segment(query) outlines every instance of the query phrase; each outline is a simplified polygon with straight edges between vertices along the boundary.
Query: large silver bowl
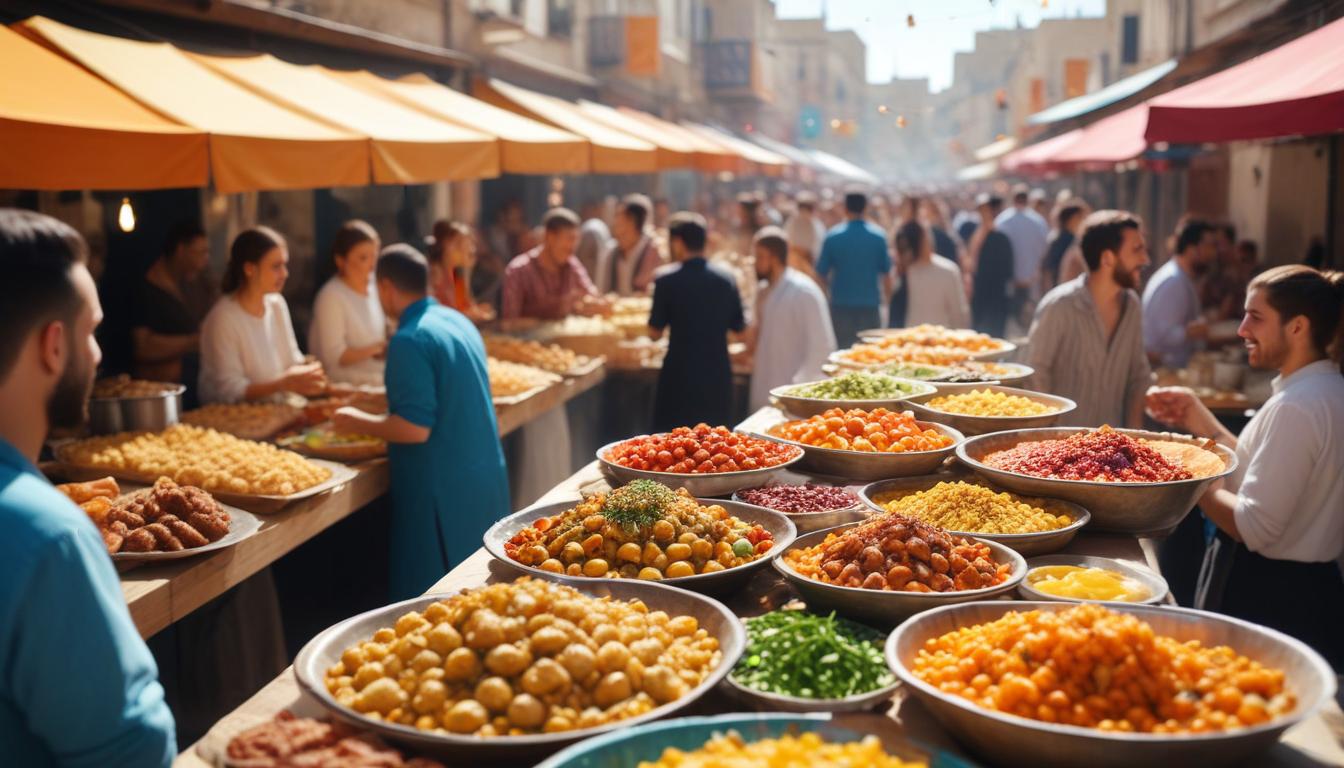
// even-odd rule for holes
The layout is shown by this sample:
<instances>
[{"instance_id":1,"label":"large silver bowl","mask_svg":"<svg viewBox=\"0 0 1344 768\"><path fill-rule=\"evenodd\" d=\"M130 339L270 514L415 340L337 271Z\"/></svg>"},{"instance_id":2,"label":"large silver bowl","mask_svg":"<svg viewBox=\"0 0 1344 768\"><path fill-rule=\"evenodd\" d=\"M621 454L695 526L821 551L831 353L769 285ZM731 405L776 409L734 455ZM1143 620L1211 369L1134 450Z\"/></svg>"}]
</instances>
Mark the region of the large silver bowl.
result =
<instances>
[{"instance_id":1,"label":"large silver bowl","mask_svg":"<svg viewBox=\"0 0 1344 768\"><path fill-rule=\"evenodd\" d=\"M703 505L717 504L724 507L729 514L748 523L759 524L771 534L775 543L767 553L749 563L715 572L675 578L662 579L660 583L697 592L721 594L746 583L755 571L768 563L775 550L781 551L790 546L797 536L797 529L788 515L777 511L739 502L716 499L697 499ZM498 521L488 529L483 538L484 546L491 555L503 563L534 575L552 577L556 575L532 566L525 565L507 556L504 547L505 543L521 530L530 526L538 519L555 515L573 508L579 501L553 503L535 507L513 514ZM629 579L568 577L580 581L630 581Z\"/></svg>"},{"instance_id":2,"label":"large silver bowl","mask_svg":"<svg viewBox=\"0 0 1344 768\"><path fill-rule=\"evenodd\" d=\"M894 397L864 400L843 400L801 397L788 394L791 390L817 382L776 387L769 392L771 396L783 410L798 417L804 418L821 414L833 408L839 408L843 410L857 409L870 410L878 408L885 408L889 410L905 410L904 401L916 397L933 395L937 392L935 385L910 379L895 379L912 388L910 392Z\"/></svg>"},{"instance_id":3,"label":"large silver bowl","mask_svg":"<svg viewBox=\"0 0 1344 768\"><path fill-rule=\"evenodd\" d=\"M953 453L964 437L958 430L941 424L917 420L921 428L931 428L955 440L951 446L931 451L871 452L844 450L817 447L771 435L769 431L788 420L779 420L754 435L796 447L804 452L799 468L818 474L858 481L871 481L884 478L913 476L932 473Z\"/></svg>"},{"instance_id":4,"label":"large silver bowl","mask_svg":"<svg viewBox=\"0 0 1344 768\"><path fill-rule=\"evenodd\" d=\"M183 411L182 397L185 390L184 385L167 385L166 390L157 394L127 397L90 398L88 402L88 416L89 434L104 435L127 431L160 431L179 422Z\"/></svg>"},{"instance_id":5,"label":"large silver bowl","mask_svg":"<svg viewBox=\"0 0 1344 768\"><path fill-rule=\"evenodd\" d=\"M761 710L801 713L824 712L855 712L867 710L889 703L900 683L898 679L887 686L868 692L837 699L811 699L759 691L736 682L731 675L724 678L723 687L731 696L752 709Z\"/></svg>"},{"instance_id":6,"label":"large silver bowl","mask_svg":"<svg viewBox=\"0 0 1344 768\"><path fill-rule=\"evenodd\" d=\"M1118 573L1138 581L1150 591L1149 598L1131 603L1123 601L1106 601L1127 604L1159 605L1164 601L1169 591L1168 583L1159 575L1144 567L1122 560L1096 556L1064 554L1030 558L1027 562L1028 568L1027 577L1019 584L1018 592L1024 600L1074 603L1089 602L1078 598L1057 596L1036 590L1029 581L1032 570L1042 567L1069 565L1087 568L1093 567Z\"/></svg>"},{"instance_id":7,"label":"large silver bowl","mask_svg":"<svg viewBox=\"0 0 1344 768\"><path fill-rule=\"evenodd\" d=\"M1282 633L1222 615L1181 608L1109 603L1112 610L1137 616L1150 624L1157 633L1183 640L1197 639L1205 646L1225 645L1267 666L1285 671L1287 688L1298 698L1293 714L1260 725L1227 732L1177 735L1107 732L1077 726L1053 724L988 710L963 698L943 692L914 676L909 666L928 639L980 623L992 621L1013 610L1061 611L1074 606L1056 602L976 602L930 610L901 625L889 636L886 648L887 662L914 694L957 739L999 765L1053 768L1131 768L1135 766L1214 766L1240 762L1273 745L1286 729L1307 718L1335 694L1336 678L1328 663L1306 645Z\"/></svg>"},{"instance_id":8,"label":"large silver bowl","mask_svg":"<svg viewBox=\"0 0 1344 768\"><path fill-rule=\"evenodd\" d=\"M957 535L982 539L1004 545L1024 556L1039 555L1057 551L1067 545L1090 520L1091 516L1087 509L1075 503L1061 500L1033 497L1022 497L1023 501L1046 509L1057 514L1066 514L1074 520L1069 526L1055 530L1031 533L1011 534L997 534L969 531L948 531ZM894 492L912 493L927 490L942 482L966 481L986 486L997 492L1002 490L979 478L963 473L941 473L936 475L880 481L871 484L860 490L860 495L866 505L880 514L887 510L874 499L880 494Z\"/></svg>"},{"instance_id":9,"label":"large silver bowl","mask_svg":"<svg viewBox=\"0 0 1344 768\"><path fill-rule=\"evenodd\" d=\"M961 389L955 392L941 390L932 394L912 396L905 405L919 417L945 423L970 436L1002 431L1052 426L1063 417L1076 409L1076 403L1070 399L1055 395L999 385L983 385ZM942 396L963 394L972 390L983 390L1013 396L1018 396L1055 409L1049 413L1033 416L974 416L939 410L928 406L928 402Z\"/></svg>"},{"instance_id":10,"label":"large silver bowl","mask_svg":"<svg viewBox=\"0 0 1344 768\"><path fill-rule=\"evenodd\" d=\"M784 514L795 526L799 535L860 521L866 518L869 513L863 502L847 507L819 512L799 513L783 512L741 500L740 491L733 494L732 501L744 506L760 508Z\"/></svg>"},{"instance_id":11,"label":"large silver bowl","mask_svg":"<svg viewBox=\"0 0 1344 768\"><path fill-rule=\"evenodd\" d=\"M980 461L989 454L1025 442L1064 438L1089 429L1081 427L1052 427L993 433L969 438L956 448L957 458L978 474L1004 488L1021 494L1068 500L1085 506L1092 514L1092 526L1097 529L1153 536L1164 536L1170 533L1195 505L1211 482L1234 471L1237 465L1236 453L1219 444L1212 448L1225 463L1224 472L1210 477L1156 483L1085 481L1042 478L991 468ZM1187 436L1141 430L1119 429L1124 433L1136 438L1167 440L1203 445L1203 441Z\"/></svg>"},{"instance_id":12,"label":"large silver bowl","mask_svg":"<svg viewBox=\"0 0 1344 768\"><path fill-rule=\"evenodd\" d=\"M451 595L427 595L386 606L349 618L321 632L303 647L292 666L300 687L335 718L426 755L449 756L466 764L508 760L515 764L527 757L536 758L584 738L669 716L687 707L721 682L738 660L747 640L741 623L721 602L694 593L646 581L624 580L574 579L550 576L550 580L564 583L591 597L643 601L651 611L662 610L672 616L687 615L695 617L701 627L718 640L723 659L701 684L676 701L657 707L643 715L591 728L524 736L479 737L421 731L413 727L373 720L339 704L327 690L323 679L327 669L339 662L344 649L371 637L378 628L394 626L397 619L408 611L419 610Z\"/></svg>"},{"instance_id":13,"label":"large silver bowl","mask_svg":"<svg viewBox=\"0 0 1344 768\"><path fill-rule=\"evenodd\" d=\"M604 474L621 485L636 479L654 480L674 489L685 487L695 497L710 497L727 496L740 489L764 485L776 475L802 459L804 455L800 449L793 458L771 467L731 472L703 474L689 473L673 473L631 469L610 461L606 457L610 450L626 440L620 440L603 446L596 453L596 457Z\"/></svg>"},{"instance_id":14,"label":"large silver bowl","mask_svg":"<svg viewBox=\"0 0 1344 768\"><path fill-rule=\"evenodd\" d=\"M802 549L822 543L828 535L852 527L847 525L799 536L790 548L781 548L772 561L774 568L799 592L811 610L835 610L838 615L877 626L891 626L914 614L944 605L987 599L1012 592L1025 575L1027 568L1025 558L1002 544L981 539L992 551L996 563L1012 563L1012 571L1003 583L982 589L935 593L892 591L848 587L825 583L800 574L785 561L783 555L791 549Z\"/></svg>"}]
</instances>

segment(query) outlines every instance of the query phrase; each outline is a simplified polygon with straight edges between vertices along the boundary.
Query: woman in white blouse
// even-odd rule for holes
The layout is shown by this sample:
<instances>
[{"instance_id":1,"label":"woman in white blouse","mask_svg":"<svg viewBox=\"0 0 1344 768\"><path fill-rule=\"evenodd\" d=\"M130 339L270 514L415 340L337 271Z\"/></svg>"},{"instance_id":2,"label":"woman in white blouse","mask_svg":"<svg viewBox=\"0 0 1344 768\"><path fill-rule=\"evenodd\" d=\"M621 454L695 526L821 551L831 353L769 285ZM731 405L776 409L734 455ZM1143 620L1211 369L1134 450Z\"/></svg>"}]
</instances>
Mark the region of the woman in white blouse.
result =
<instances>
[{"instance_id":1,"label":"woman in white blouse","mask_svg":"<svg viewBox=\"0 0 1344 768\"><path fill-rule=\"evenodd\" d=\"M222 286L223 294L203 320L201 331L201 370L199 378L200 399L203 403L266 399L288 391L308 396L322 393L327 383L321 363L306 364L299 350L285 299L280 293L288 276L288 252L283 237L268 227L258 227L241 232L234 240Z\"/></svg>"},{"instance_id":2,"label":"woman in white blouse","mask_svg":"<svg viewBox=\"0 0 1344 768\"><path fill-rule=\"evenodd\" d=\"M332 381L362 385L381 385L383 381L383 354L386 348L386 319L372 281L380 246L379 239L373 227L362 220L351 220L342 225L334 238L332 252L337 271L324 285L316 296L309 336L309 349L322 364Z\"/></svg>"}]
</instances>

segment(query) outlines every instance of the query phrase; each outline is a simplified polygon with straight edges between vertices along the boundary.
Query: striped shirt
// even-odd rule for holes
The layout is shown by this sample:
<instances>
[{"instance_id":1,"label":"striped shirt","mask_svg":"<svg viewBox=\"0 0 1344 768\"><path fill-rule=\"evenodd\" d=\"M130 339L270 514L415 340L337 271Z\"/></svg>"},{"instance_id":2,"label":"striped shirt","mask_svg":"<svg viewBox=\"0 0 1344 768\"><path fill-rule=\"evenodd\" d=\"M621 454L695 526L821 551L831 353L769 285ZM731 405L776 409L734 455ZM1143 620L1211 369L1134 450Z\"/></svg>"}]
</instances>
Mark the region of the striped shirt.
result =
<instances>
[{"instance_id":1,"label":"striped shirt","mask_svg":"<svg viewBox=\"0 0 1344 768\"><path fill-rule=\"evenodd\" d=\"M1036 311L1029 336L1028 364L1036 370L1031 381L1034 389L1070 398L1077 403L1077 409L1062 418L1064 424L1094 427L1102 425L1125 426L1129 404L1144 395L1150 382L1150 368L1144 350L1140 299L1132 289L1123 291L1121 315L1114 333L1108 342L1096 305L1088 288L1088 274L1055 287L1045 295Z\"/></svg>"},{"instance_id":2,"label":"striped shirt","mask_svg":"<svg viewBox=\"0 0 1344 768\"><path fill-rule=\"evenodd\" d=\"M543 246L537 246L529 251L514 258L506 269L503 281L501 319L538 318L545 320L558 320L570 315L581 299L597 292L585 269L576 257L571 256L557 273L550 273L541 266L540 257Z\"/></svg>"}]
</instances>

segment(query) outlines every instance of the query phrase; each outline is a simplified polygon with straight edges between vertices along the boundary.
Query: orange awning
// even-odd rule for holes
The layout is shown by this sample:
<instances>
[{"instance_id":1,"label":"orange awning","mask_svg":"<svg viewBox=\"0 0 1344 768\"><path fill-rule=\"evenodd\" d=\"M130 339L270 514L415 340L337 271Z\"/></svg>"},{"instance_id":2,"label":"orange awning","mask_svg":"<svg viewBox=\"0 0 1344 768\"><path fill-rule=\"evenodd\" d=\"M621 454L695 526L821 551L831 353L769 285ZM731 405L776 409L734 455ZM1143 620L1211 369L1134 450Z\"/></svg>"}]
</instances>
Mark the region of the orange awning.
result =
<instances>
[{"instance_id":1,"label":"orange awning","mask_svg":"<svg viewBox=\"0 0 1344 768\"><path fill-rule=\"evenodd\" d=\"M169 44L141 42L79 30L40 16L22 22L22 29L36 35L148 107L172 119L210 134L209 143L214 185L218 191L226 193L254 190L364 185L370 182L370 143L366 138L332 127L277 104L223 77Z\"/></svg>"},{"instance_id":2,"label":"orange awning","mask_svg":"<svg viewBox=\"0 0 1344 768\"><path fill-rule=\"evenodd\" d=\"M728 172L739 173L747 169L749 164L743 157L721 144L707 139L695 132L681 125L635 109L620 106L617 111L644 124L658 127L671 134L678 136L688 145L694 148L695 156L695 167L700 171L709 173Z\"/></svg>"},{"instance_id":3,"label":"orange awning","mask_svg":"<svg viewBox=\"0 0 1344 768\"><path fill-rule=\"evenodd\" d=\"M206 134L167 120L60 55L0 25L0 58L9 70L0 100L0 189L145 189L204 186L208 178L208 143Z\"/></svg>"},{"instance_id":4,"label":"orange awning","mask_svg":"<svg viewBox=\"0 0 1344 768\"><path fill-rule=\"evenodd\" d=\"M592 172L620 174L651 173L658 171L657 149L654 144L603 124L587 116L575 105L557 98L518 87L496 79L476 81L473 95L497 106L555 126L582 136L590 142Z\"/></svg>"},{"instance_id":5,"label":"orange awning","mask_svg":"<svg viewBox=\"0 0 1344 768\"><path fill-rule=\"evenodd\" d=\"M656 145L658 164L659 169L686 168L694 165L695 148L681 136L653 123L640 121L608 106L580 99L577 106L584 114L602 124L628 134L638 136Z\"/></svg>"},{"instance_id":6,"label":"orange awning","mask_svg":"<svg viewBox=\"0 0 1344 768\"><path fill-rule=\"evenodd\" d=\"M346 130L368 136L372 143L373 178L376 183L399 184L486 178L499 176L499 149L494 137L429 117L421 112L347 84L319 65L299 66L265 54L241 57L192 55L195 59L282 105Z\"/></svg>"},{"instance_id":7,"label":"orange awning","mask_svg":"<svg viewBox=\"0 0 1344 768\"><path fill-rule=\"evenodd\" d=\"M439 119L493 135L499 140L501 159L502 172L521 174L559 174L584 173L590 170L589 142L582 137L498 107L440 84L421 73L390 81L366 71L331 72L331 75L347 83L387 97Z\"/></svg>"},{"instance_id":8,"label":"orange awning","mask_svg":"<svg viewBox=\"0 0 1344 768\"><path fill-rule=\"evenodd\" d=\"M750 162L756 164L763 175L770 176L779 175L792 164L787 158L751 142L744 140L718 129L692 122L683 121L682 125L706 139L717 143L738 154Z\"/></svg>"}]
</instances>

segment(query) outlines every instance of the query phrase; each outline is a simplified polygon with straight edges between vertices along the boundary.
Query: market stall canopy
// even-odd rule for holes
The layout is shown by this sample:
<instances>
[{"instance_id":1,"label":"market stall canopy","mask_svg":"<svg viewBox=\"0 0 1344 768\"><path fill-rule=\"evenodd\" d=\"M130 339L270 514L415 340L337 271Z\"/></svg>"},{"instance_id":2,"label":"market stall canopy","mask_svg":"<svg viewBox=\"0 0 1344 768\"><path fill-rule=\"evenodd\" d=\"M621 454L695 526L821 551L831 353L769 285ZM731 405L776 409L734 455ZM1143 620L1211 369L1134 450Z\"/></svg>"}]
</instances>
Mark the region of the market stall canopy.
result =
<instances>
[{"instance_id":1,"label":"market stall canopy","mask_svg":"<svg viewBox=\"0 0 1344 768\"><path fill-rule=\"evenodd\" d=\"M473 95L494 105L582 136L590 142L591 170L596 173L626 174L651 173L658 171L657 149L654 144L603 124L589 117L575 105L560 99L516 86L497 79L476 80Z\"/></svg>"},{"instance_id":2,"label":"market stall canopy","mask_svg":"<svg viewBox=\"0 0 1344 768\"><path fill-rule=\"evenodd\" d=\"M143 104L172 119L209 134L209 149L215 189L224 193L258 190L366 185L370 181L369 143L366 138L326 125L273 102L225 78L169 44L136 41L79 30L42 17L32 17L19 25L24 31L37 36Z\"/></svg>"},{"instance_id":3,"label":"market stall canopy","mask_svg":"<svg viewBox=\"0 0 1344 768\"><path fill-rule=\"evenodd\" d=\"M776 140L756 132L747 135L750 140L766 149L786 157L797 167L814 170L824 170L826 169L805 150L799 148L781 141Z\"/></svg>"},{"instance_id":4,"label":"market stall canopy","mask_svg":"<svg viewBox=\"0 0 1344 768\"><path fill-rule=\"evenodd\" d=\"M1002 137L978 149L974 153L974 157L977 161L982 162L998 159L1014 149L1018 147L1018 140L1013 137Z\"/></svg>"},{"instance_id":5,"label":"market stall canopy","mask_svg":"<svg viewBox=\"0 0 1344 768\"><path fill-rule=\"evenodd\" d=\"M1034 173L1050 170L1058 154L1074 144L1083 135L1084 129L1075 129L1062 134L1049 138L1014 151L1004 156L1000 162L1002 169L1010 173Z\"/></svg>"},{"instance_id":6,"label":"market stall canopy","mask_svg":"<svg viewBox=\"0 0 1344 768\"><path fill-rule=\"evenodd\" d=\"M1147 103L1143 103L1102 119L1082 129L1076 140L1054 154L1053 162L1063 165L1104 170L1115 164L1137 158L1147 147L1143 133L1148 120L1149 107Z\"/></svg>"},{"instance_id":7,"label":"market stall canopy","mask_svg":"<svg viewBox=\"0 0 1344 768\"><path fill-rule=\"evenodd\" d=\"M745 171L750 164L738 154L721 144L708 139L680 124L666 120L645 112L626 107L618 107L617 111L645 125L655 126L669 134L677 136L687 145L694 148L694 166L697 170L708 173L730 172L739 173Z\"/></svg>"},{"instance_id":8,"label":"market stall canopy","mask_svg":"<svg viewBox=\"0 0 1344 768\"><path fill-rule=\"evenodd\" d=\"M588 117L611 128L642 138L654 144L656 148L659 169L672 169L693 167L694 162L694 148L680 135L668 131L660 125L650 122L642 122L611 107L586 100L579 100L576 105Z\"/></svg>"},{"instance_id":9,"label":"market stall canopy","mask_svg":"<svg viewBox=\"0 0 1344 768\"><path fill-rule=\"evenodd\" d=\"M1093 92L1064 101L1029 116L1025 122L1030 125L1043 125L1084 116L1094 111L1118 102L1140 92L1172 72L1178 64L1174 58L1119 80Z\"/></svg>"},{"instance_id":10,"label":"market stall canopy","mask_svg":"<svg viewBox=\"0 0 1344 768\"><path fill-rule=\"evenodd\" d=\"M0 58L9 70L0 100L0 188L53 190L74 189L148 189L205 186L209 177L208 137L200 131L169 121L64 57L14 31L0 25Z\"/></svg>"},{"instance_id":11,"label":"market stall canopy","mask_svg":"<svg viewBox=\"0 0 1344 768\"><path fill-rule=\"evenodd\" d=\"M979 181L993 178L998 172L999 168L999 164L997 160L991 160L964 167L955 174L958 181Z\"/></svg>"},{"instance_id":12,"label":"market stall canopy","mask_svg":"<svg viewBox=\"0 0 1344 768\"><path fill-rule=\"evenodd\" d=\"M437 119L339 80L323 67L294 65L267 54L247 56L221 56L188 54L210 68L284 106L321 121L368 137L371 143L372 175L375 184L410 184L498 177L500 165L498 141L492 136Z\"/></svg>"},{"instance_id":13,"label":"market stall canopy","mask_svg":"<svg viewBox=\"0 0 1344 768\"><path fill-rule=\"evenodd\" d=\"M849 181L869 185L876 185L880 182L877 177L856 165L842 158L817 149L807 149L806 152L812 157L816 164L828 172L841 177Z\"/></svg>"},{"instance_id":14,"label":"market stall canopy","mask_svg":"<svg viewBox=\"0 0 1344 768\"><path fill-rule=\"evenodd\" d=\"M790 161L783 156L735 136L727 132L707 125L682 120L683 126L710 141L717 143L755 165L762 175L777 176L790 166Z\"/></svg>"},{"instance_id":15,"label":"market stall canopy","mask_svg":"<svg viewBox=\"0 0 1344 768\"><path fill-rule=\"evenodd\" d=\"M500 144L500 167L503 172L518 174L584 174L590 170L589 142L583 137L498 107L443 85L422 74L411 75L395 80L389 80L362 70L329 73L348 83L395 99L436 118L494 135Z\"/></svg>"},{"instance_id":16,"label":"market stall canopy","mask_svg":"<svg viewBox=\"0 0 1344 768\"><path fill-rule=\"evenodd\" d=\"M1292 136L1320 135L1344 130L1344 18L1252 59L1152 99L1145 135L1149 142L1189 143L1220 142Z\"/></svg>"}]
</instances>

